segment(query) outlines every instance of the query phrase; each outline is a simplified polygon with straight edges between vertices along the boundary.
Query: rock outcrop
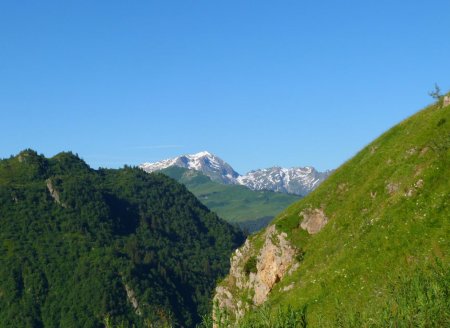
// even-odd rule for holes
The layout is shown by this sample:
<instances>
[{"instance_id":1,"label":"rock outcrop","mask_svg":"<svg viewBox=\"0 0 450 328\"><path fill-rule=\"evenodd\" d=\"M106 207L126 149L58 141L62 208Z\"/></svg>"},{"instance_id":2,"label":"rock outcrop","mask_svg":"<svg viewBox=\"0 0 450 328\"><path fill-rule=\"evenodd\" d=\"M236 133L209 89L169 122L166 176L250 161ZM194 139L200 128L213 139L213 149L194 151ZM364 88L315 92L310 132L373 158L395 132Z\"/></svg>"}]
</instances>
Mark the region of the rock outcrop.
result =
<instances>
[{"instance_id":1,"label":"rock outcrop","mask_svg":"<svg viewBox=\"0 0 450 328\"><path fill-rule=\"evenodd\" d=\"M254 281L254 289L255 293L253 299L254 305L259 305L265 302L269 293L275 284L282 279L287 272L294 260L296 251L286 239L287 235L286 233L277 233L274 224L267 229L266 234L265 242L258 256L257 265L257 270Z\"/></svg>"},{"instance_id":2,"label":"rock outcrop","mask_svg":"<svg viewBox=\"0 0 450 328\"><path fill-rule=\"evenodd\" d=\"M305 230L310 234L315 234L319 232L327 223L328 219L322 209L306 209L299 213L300 216L303 216L303 220L300 225L301 228Z\"/></svg>"},{"instance_id":3,"label":"rock outcrop","mask_svg":"<svg viewBox=\"0 0 450 328\"><path fill-rule=\"evenodd\" d=\"M54 186L52 181L51 179L47 179L46 182L47 188L52 198L53 198L56 203L61 204L60 197L59 193Z\"/></svg>"},{"instance_id":4,"label":"rock outcrop","mask_svg":"<svg viewBox=\"0 0 450 328\"><path fill-rule=\"evenodd\" d=\"M132 289L126 284L124 284L127 295L128 300L131 304L137 315L141 315L142 314L139 308L139 304L137 300L136 295L133 289Z\"/></svg>"},{"instance_id":5,"label":"rock outcrop","mask_svg":"<svg viewBox=\"0 0 450 328\"><path fill-rule=\"evenodd\" d=\"M251 308L262 304L266 301L269 293L280 280L299 266L295 258L297 251L287 239L286 233L277 231L275 225L271 225L266 230L262 236L256 238L263 238L263 242L262 246L258 251L255 247L255 240L247 240L243 246L235 251L230 261L231 266L229 275L216 289L214 300L215 307L230 314L237 321ZM256 269L249 271L246 264L250 259L256 257ZM213 314L213 320L218 319Z\"/></svg>"},{"instance_id":6,"label":"rock outcrop","mask_svg":"<svg viewBox=\"0 0 450 328\"><path fill-rule=\"evenodd\" d=\"M388 193L388 194L392 195L396 193L397 193L400 188L400 183L390 182L386 184L386 189Z\"/></svg>"},{"instance_id":7,"label":"rock outcrop","mask_svg":"<svg viewBox=\"0 0 450 328\"><path fill-rule=\"evenodd\" d=\"M444 96L443 101L443 107L449 106L450 104L450 97L449 95L445 95L447 96Z\"/></svg>"}]
</instances>

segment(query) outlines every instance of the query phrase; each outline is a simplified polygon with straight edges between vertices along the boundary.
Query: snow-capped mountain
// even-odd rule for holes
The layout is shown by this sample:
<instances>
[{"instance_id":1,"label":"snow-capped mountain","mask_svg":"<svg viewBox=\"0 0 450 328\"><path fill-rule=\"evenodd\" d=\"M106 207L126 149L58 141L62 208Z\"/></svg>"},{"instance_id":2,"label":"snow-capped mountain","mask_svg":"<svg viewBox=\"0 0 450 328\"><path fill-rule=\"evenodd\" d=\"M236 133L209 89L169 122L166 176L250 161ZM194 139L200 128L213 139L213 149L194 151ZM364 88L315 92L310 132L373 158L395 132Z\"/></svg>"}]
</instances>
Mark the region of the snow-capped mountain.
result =
<instances>
[{"instance_id":1,"label":"snow-capped mountain","mask_svg":"<svg viewBox=\"0 0 450 328\"><path fill-rule=\"evenodd\" d=\"M146 172L152 172L164 169L172 166L176 166L199 171L208 176L213 180L227 184L235 184L239 175L230 165L218 157L206 151L204 151L191 155L184 155L154 163L144 163L138 166Z\"/></svg>"},{"instance_id":2,"label":"snow-capped mountain","mask_svg":"<svg viewBox=\"0 0 450 328\"><path fill-rule=\"evenodd\" d=\"M243 176L238 176L238 183L246 186L254 190L270 190L278 192L289 193L301 195L305 195L316 188L330 173L329 171L323 172L318 171L312 167L296 167L292 168L272 167L271 168L261 169L252 171Z\"/></svg>"},{"instance_id":3,"label":"snow-capped mountain","mask_svg":"<svg viewBox=\"0 0 450 328\"><path fill-rule=\"evenodd\" d=\"M243 175L238 174L231 166L220 158L206 151L190 155L183 155L175 158L153 163L144 163L138 166L147 172L152 172L164 169L172 166L176 166L199 171L208 176L213 180L226 184L238 184L246 186L253 190L269 190L278 192L289 193L300 195L305 195L316 188L330 173L330 171L320 172L311 167L301 167L287 168L275 167L255 170Z\"/></svg>"}]
</instances>

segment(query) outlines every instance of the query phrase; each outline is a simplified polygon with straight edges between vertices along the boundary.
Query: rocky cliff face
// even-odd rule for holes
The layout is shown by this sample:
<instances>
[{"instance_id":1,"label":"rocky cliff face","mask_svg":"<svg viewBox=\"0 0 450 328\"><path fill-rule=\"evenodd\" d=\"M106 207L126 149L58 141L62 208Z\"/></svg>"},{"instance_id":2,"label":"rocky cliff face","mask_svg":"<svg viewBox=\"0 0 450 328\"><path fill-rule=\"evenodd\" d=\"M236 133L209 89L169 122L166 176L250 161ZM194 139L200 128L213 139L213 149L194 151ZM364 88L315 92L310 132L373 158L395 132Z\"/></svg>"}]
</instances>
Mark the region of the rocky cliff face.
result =
<instances>
[{"instance_id":1,"label":"rocky cliff face","mask_svg":"<svg viewBox=\"0 0 450 328\"><path fill-rule=\"evenodd\" d=\"M297 269L299 264L295 258L298 250L290 244L285 233L279 233L273 224L265 230L262 236L247 240L243 247L235 251L230 260L231 266L229 275L216 289L216 293L214 299L216 313L218 309L227 313L237 321L251 308L262 304L266 301L269 294L276 284L283 279L283 277ZM257 245L263 241L262 246L258 249ZM217 315L213 318L217 321Z\"/></svg>"},{"instance_id":2,"label":"rocky cliff face","mask_svg":"<svg viewBox=\"0 0 450 328\"><path fill-rule=\"evenodd\" d=\"M233 320L237 323L249 310L265 303L271 292L279 282L299 268L303 255L302 251L291 244L286 233L277 231L276 226L272 224L259 234L249 237L243 246L235 251L230 260L230 269L229 274L215 290L213 318L215 324L225 317L229 320ZM301 217L300 227L311 235L318 233L329 221L323 209L315 208L310 208L297 213ZM294 282L279 290L286 292L294 287Z\"/></svg>"},{"instance_id":3,"label":"rocky cliff face","mask_svg":"<svg viewBox=\"0 0 450 328\"><path fill-rule=\"evenodd\" d=\"M57 204L59 204L63 207L67 207L67 205L66 204L61 202L60 198L60 194L56 187L55 188L54 181L50 178L46 180L46 185L49 192L51 196Z\"/></svg>"}]
</instances>

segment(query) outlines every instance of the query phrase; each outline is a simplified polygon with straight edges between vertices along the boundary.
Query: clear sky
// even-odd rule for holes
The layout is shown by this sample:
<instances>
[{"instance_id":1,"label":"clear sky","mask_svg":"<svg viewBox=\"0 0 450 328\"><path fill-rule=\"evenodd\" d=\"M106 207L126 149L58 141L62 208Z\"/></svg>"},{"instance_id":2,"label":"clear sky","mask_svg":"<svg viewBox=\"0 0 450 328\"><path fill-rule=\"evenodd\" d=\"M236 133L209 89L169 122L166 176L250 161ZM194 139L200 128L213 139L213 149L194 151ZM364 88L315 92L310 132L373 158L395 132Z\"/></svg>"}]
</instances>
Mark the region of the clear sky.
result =
<instances>
[{"instance_id":1,"label":"clear sky","mask_svg":"<svg viewBox=\"0 0 450 328\"><path fill-rule=\"evenodd\" d=\"M428 95L436 82L445 91L450 89L450 0L369 1L353 0L292 1L232 0L198 1L189 0L169 1L91 1L27 1L5 0L0 2L0 158L8 157L28 147L49 156L68 149L76 153L94 167L117 167L207 150L227 160L240 174L252 169L278 165L286 167L312 165L320 169L335 168L388 128L433 101Z\"/></svg>"}]
</instances>

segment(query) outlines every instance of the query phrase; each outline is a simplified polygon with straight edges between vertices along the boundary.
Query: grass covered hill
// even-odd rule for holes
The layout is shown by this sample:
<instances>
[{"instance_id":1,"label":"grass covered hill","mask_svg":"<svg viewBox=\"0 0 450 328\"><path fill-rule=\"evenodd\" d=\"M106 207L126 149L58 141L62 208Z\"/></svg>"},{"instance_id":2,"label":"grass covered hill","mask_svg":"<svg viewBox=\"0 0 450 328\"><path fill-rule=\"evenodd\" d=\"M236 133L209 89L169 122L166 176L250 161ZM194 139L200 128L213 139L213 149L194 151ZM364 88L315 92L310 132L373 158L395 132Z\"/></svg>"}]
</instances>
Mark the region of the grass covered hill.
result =
<instances>
[{"instance_id":1,"label":"grass covered hill","mask_svg":"<svg viewBox=\"0 0 450 328\"><path fill-rule=\"evenodd\" d=\"M293 203L299 200L300 196L269 191L254 191L244 186L228 184L224 184L213 181L207 176L197 171L174 166L160 171L163 173L183 184L205 205L225 220L242 228L250 232L254 232L263 228L281 211Z\"/></svg>"},{"instance_id":2,"label":"grass covered hill","mask_svg":"<svg viewBox=\"0 0 450 328\"><path fill-rule=\"evenodd\" d=\"M184 186L161 174L148 174L139 169L126 167L118 170L92 170L77 156L71 153L61 153L49 159L27 149L14 157L0 161L0 327L102 327L106 324L140 327L156 324L170 323L176 326L193 327L201 315L209 311L211 294L217 279L227 273L229 265L229 255L243 240L243 235L230 225L220 219L197 200Z\"/></svg>"},{"instance_id":3,"label":"grass covered hill","mask_svg":"<svg viewBox=\"0 0 450 328\"><path fill-rule=\"evenodd\" d=\"M278 215L274 222L278 234L286 233L286 238L296 251L290 266L293 270L276 280L263 306L255 307L253 296L258 289L239 288L229 277L220 285L233 293L234 298L248 304L248 310L239 327L450 327L450 242L450 106L443 107L441 101L421 111L392 128L370 144L337 170L316 190ZM268 243L266 230L250 237L248 248L242 249L243 269L248 274L262 274L264 269L260 262L264 259L262 250ZM271 235L273 245L277 245L278 239ZM308 227L316 234L306 232ZM287 326L278 322L291 322Z\"/></svg>"}]
</instances>

